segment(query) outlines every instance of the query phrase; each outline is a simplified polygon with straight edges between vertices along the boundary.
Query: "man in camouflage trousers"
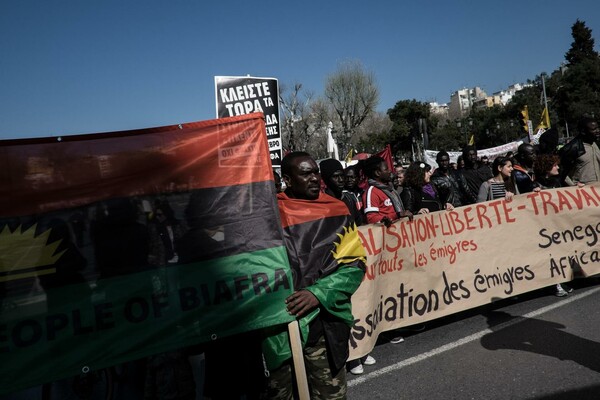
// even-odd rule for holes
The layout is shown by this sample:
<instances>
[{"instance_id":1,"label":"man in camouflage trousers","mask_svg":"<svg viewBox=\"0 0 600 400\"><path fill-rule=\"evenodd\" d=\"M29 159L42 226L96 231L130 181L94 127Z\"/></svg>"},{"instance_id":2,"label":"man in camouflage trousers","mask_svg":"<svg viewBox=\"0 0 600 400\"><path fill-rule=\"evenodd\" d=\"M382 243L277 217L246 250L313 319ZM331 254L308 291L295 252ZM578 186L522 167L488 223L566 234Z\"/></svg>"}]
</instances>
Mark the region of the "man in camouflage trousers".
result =
<instances>
[{"instance_id":1,"label":"man in camouflage trousers","mask_svg":"<svg viewBox=\"0 0 600 400\"><path fill-rule=\"evenodd\" d=\"M350 298L360 284L364 275L366 255L359 238L356 227L344 203L320 191L320 175L318 166L309 154L302 152L292 152L282 159L282 177L286 185L286 191L277 195L286 246L292 272L295 292L286 299L286 310L299 320L304 347L303 353L311 399L345 399L347 390L345 364L349 354L348 341L353 320ZM270 337L263 345L263 352L270 375L265 399L292 399L294 394L292 363L287 332L283 331Z\"/></svg>"}]
</instances>

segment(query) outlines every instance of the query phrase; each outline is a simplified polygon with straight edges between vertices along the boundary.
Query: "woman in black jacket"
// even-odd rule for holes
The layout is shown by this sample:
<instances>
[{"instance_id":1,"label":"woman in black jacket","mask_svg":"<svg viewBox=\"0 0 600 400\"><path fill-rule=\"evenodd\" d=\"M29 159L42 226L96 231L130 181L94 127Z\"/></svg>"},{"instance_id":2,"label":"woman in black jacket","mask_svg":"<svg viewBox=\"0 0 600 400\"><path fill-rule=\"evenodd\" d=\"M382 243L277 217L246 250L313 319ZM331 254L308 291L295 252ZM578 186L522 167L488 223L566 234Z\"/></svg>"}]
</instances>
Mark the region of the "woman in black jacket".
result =
<instances>
[{"instance_id":1,"label":"woman in black jacket","mask_svg":"<svg viewBox=\"0 0 600 400\"><path fill-rule=\"evenodd\" d=\"M405 208L415 214L421 214L438 211L445 209L450 210L454 208L451 203L442 204L439 196L434 186L430 183L430 179L433 172L431 166L421 161L416 161L411 164L406 171L404 183L404 188L401 194L402 202Z\"/></svg>"}]
</instances>

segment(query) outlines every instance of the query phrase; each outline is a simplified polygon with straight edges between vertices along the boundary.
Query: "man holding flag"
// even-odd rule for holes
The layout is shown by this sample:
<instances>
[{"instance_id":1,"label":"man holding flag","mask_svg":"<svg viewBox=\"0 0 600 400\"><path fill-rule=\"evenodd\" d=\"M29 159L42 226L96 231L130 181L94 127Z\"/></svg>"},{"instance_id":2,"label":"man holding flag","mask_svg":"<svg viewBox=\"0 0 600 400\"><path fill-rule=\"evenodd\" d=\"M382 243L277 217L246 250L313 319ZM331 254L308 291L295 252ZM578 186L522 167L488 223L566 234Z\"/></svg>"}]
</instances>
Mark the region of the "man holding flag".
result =
<instances>
[{"instance_id":1,"label":"man holding flag","mask_svg":"<svg viewBox=\"0 0 600 400\"><path fill-rule=\"evenodd\" d=\"M366 255L359 238L357 230L344 203L320 191L321 178L317 164L309 154L304 152L292 152L282 159L282 177L287 189L277 196L284 233L284 239L294 279L294 293L285 300L288 313L298 318L304 344L303 355L306 366L310 398L317 399L342 399L346 397L346 385L345 364L349 354L348 342L353 321L350 298L359 286L364 275ZM287 332L280 332L266 339L263 348L266 364L270 371L266 397L270 399L293 399L292 369Z\"/></svg>"}]
</instances>

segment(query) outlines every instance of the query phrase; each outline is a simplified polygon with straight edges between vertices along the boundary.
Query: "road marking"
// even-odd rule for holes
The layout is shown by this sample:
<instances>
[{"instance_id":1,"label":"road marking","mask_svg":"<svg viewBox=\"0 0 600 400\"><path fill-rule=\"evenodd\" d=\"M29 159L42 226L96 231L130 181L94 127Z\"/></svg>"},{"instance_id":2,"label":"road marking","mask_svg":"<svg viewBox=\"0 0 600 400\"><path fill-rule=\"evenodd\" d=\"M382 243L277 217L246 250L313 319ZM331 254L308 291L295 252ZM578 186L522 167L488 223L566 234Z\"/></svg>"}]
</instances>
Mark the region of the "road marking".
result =
<instances>
[{"instance_id":1,"label":"road marking","mask_svg":"<svg viewBox=\"0 0 600 400\"><path fill-rule=\"evenodd\" d=\"M577 295L570 294L569 297L556 303L549 305L497 325L492 329L488 328L474 334L467 336L452 343L447 344L432 350L385 367L353 379L347 382L347 387L353 387L388 373L393 372L448 351L482 338L484 335L499 331L521 322L526 319L535 317L596 293L600 291L600 286Z\"/></svg>"}]
</instances>

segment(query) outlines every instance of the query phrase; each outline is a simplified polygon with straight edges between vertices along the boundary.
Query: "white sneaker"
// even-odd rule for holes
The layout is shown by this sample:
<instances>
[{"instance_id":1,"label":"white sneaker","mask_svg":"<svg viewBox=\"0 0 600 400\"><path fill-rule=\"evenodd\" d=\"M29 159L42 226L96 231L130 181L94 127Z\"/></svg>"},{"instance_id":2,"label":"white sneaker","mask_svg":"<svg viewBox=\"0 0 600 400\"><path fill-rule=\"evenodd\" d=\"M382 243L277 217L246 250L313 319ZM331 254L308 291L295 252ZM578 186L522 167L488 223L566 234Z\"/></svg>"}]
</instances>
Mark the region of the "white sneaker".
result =
<instances>
[{"instance_id":1,"label":"white sneaker","mask_svg":"<svg viewBox=\"0 0 600 400\"><path fill-rule=\"evenodd\" d=\"M376 363L376 359L370 355L368 355L364 361L363 364L366 365L374 365Z\"/></svg>"},{"instance_id":2,"label":"white sneaker","mask_svg":"<svg viewBox=\"0 0 600 400\"><path fill-rule=\"evenodd\" d=\"M562 286L559 284L556 285L556 290L555 295L558 297L563 297L568 295L568 292L564 290Z\"/></svg>"},{"instance_id":3,"label":"white sneaker","mask_svg":"<svg viewBox=\"0 0 600 400\"><path fill-rule=\"evenodd\" d=\"M390 340L390 343L395 344L401 343L404 342L404 338L400 336L396 337L395 337Z\"/></svg>"},{"instance_id":4,"label":"white sneaker","mask_svg":"<svg viewBox=\"0 0 600 400\"><path fill-rule=\"evenodd\" d=\"M362 365L358 365L350 370L350 374L351 373L355 375L359 375L364 373L364 370Z\"/></svg>"}]
</instances>

